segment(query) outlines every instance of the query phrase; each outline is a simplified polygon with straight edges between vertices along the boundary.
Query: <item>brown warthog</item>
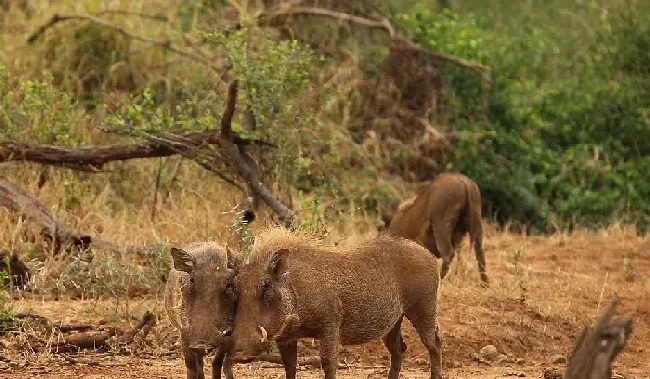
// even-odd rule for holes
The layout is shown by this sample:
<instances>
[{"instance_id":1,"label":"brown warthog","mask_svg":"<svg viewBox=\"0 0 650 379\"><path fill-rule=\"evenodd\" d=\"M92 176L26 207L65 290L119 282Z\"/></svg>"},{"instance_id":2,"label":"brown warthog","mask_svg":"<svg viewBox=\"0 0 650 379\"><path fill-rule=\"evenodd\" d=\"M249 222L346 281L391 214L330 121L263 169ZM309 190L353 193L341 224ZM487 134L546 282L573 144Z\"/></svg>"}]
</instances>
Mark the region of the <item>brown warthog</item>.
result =
<instances>
[{"instance_id":1,"label":"brown warthog","mask_svg":"<svg viewBox=\"0 0 650 379\"><path fill-rule=\"evenodd\" d=\"M482 243L483 234L482 229L481 198L480 190L474 181L461 173L443 173L438 176L416 195L402 202L392 217L386 214L381 215L385 227L379 229L380 234L387 234L407 238L418 242L423 245L437 257L443 260L440 274L441 278L445 277L453 260L456 248L466 234L469 233L470 243L474 248L482 285L487 286L489 282L486 270L486 263Z\"/></svg>"},{"instance_id":2,"label":"brown warthog","mask_svg":"<svg viewBox=\"0 0 650 379\"><path fill-rule=\"evenodd\" d=\"M173 266L168 275L165 292L165 307L169 320L181 333L181 345L187 371L187 379L204 379L203 357L215 350L212 366L212 377L216 379L221 378L222 366L226 378L232 379L232 362L228 353L231 346L230 331L234 315L235 296L234 291L234 271L225 267L228 248L213 242L196 242L179 248L171 247Z\"/></svg>"},{"instance_id":3,"label":"brown warthog","mask_svg":"<svg viewBox=\"0 0 650 379\"><path fill-rule=\"evenodd\" d=\"M441 341L438 330L437 319L438 264L436 259L423 247L412 241L392 236L384 236L344 249L327 247L305 234L293 233L281 228L271 228L257 235L250 256L246 262L238 262L229 257L229 265L237 268L236 287L238 302L233 331L236 361L252 360L262 352L271 340L275 340L279 348L287 379L294 379L296 374L297 338L312 338L320 340L320 356L326 379L335 379L339 344L350 345L363 343L381 337L391 356L389 379L398 379L406 346L401 337L401 324L404 316L410 320L430 354L431 378L441 378Z\"/></svg>"}]
</instances>

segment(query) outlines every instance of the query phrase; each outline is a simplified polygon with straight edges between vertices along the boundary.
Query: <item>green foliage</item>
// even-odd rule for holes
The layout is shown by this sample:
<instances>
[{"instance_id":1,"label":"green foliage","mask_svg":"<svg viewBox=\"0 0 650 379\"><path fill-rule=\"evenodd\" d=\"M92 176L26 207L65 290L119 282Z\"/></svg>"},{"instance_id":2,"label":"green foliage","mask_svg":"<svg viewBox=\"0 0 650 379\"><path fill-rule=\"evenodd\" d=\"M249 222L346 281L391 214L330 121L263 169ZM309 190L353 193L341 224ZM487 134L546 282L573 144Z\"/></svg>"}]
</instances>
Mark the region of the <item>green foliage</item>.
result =
<instances>
[{"instance_id":1,"label":"green foliage","mask_svg":"<svg viewBox=\"0 0 650 379\"><path fill-rule=\"evenodd\" d=\"M444 68L454 99L453 115L456 128L482 133L485 137L458 141L454 167L476 180L498 219L526 222L539 232L570 226L577 222L587 226L600 226L619 219L635 223L642 229L647 227L650 203L646 195L650 189L647 179L650 169L650 94L647 90L650 79L648 70L650 37L648 13L640 13L635 1L625 1L615 7L579 2L572 5L588 14L596 7L591 33L575 34L575 23L553 23L540 17L545 12L570 12L562 2L549 7L540 6L526 13L514 13L510 16L526 18L530 21L525 27L520 19L511 21L519 27L515 30L509 23L496 29L496 15L500 8L477 17L470 12L459 15L446 10L436 14L423 7L416 7L414 13L397 15L398 21L416 41L433 50L456 55L491 66L493 81L489 94L489 126L481 125L480 81L476 74L468 70L448 64ZM597 20L604 14L609 15L604 22Z\"/></svg>"},{"instance_id":2,"label":"green foliage","mask_svg":"<svg viewBox=\"0 0 650 379\"><path fill-rule=\"evenodd\" d=\"M286 112L291 112L292 104L286 100L306 88L310 82L309 74L314 67L314 55L306 48L300 45L297 40L285 41L277 41L273 39L269 30L253 29L243 27L227 35L220 33L211 34L203 33L204 37L215 44L226 52L232 66L231 71L232 75L239 79L245 89L246 105L250 106L262 120Z\"/></svg>"},{"instance_id":3,"label":"green foliage","mask_svg":"<svg viewBox=\"0 0 650 379\"><path fill-rule=\"evenodd\" d=\"M86 119L85 115L67 95L56 90L53 84L52 76L46 72L42 74L40 78L33 80L19 80L15 87L10 81L10 74L6 67L0 64L0 139L12 139L22 141L59 144L60 145L72 145L85 142L86 137L81 129Z\"/></svg>"},{"instance_id":4,"label":"green foliage","mask_svg":"<svg viewBox=\"0 0 650 379\"><path fill-rule=\"evenodd\" d=\"M4 271L0 273L0 328L5 329L9 328L14 323L18 320L14 319L15 313L13 305L12 297L8 291L4 289L11 284L11 278L8 272ZM4 264L8 267L9 262L7 260ZM5 256L5 259L8 260L8 256Z\"/></svg>"}]
</instances>

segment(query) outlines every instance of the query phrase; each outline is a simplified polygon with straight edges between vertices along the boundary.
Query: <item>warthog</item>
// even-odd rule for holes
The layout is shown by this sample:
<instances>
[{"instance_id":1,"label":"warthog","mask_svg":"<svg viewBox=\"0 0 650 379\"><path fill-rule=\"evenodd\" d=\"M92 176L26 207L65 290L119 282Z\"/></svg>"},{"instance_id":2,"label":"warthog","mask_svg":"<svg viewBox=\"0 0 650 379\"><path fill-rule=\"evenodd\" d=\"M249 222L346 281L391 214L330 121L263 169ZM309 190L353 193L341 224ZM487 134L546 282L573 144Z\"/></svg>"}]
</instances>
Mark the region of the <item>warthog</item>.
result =
<instances>
[{"instance_id":1,"label":"warthog","mask_svg":"<svg viewBox=\"0 0 650 379\"><path fill-rule=\"evenodd\" d=\"M171 247L173 266L168 275L165 292L165 307L169 320L181 333L181 345L187 371L187 379L204 379L203 357L214 350L215 354L212 365L212 378L216 379L221 378L222 367L226 378L233 379L231 358L228 353L231 346L230 331L233 319L235 302L234 283L234 271L226 267L227 248L213 242L197 242L179 248Z\"/></svg>"},{"instance_id":2,"label":"warthog","mask_svg":"<svg viewBox=\"0 0 650 379\"><path fill-rule=\"evenodd\" d=\"M470 236L470 243L474 248L482 285L488 286L489 282L486 270L486 265L482 242L483 235L482 230L481 199L480 191L476 183L466 176L459 173L443 173L438 176L416 195L402 202L392 217L382 212L381 217L385 225L378 228L380 234L387 234L407 238L418 242L423 245L437 257L443 260L440 275L442 279L446 276L455 255L455 250L467 232Z\"/></svg>"},{"instance_id":3,"label":"warthog","mask_svg":"<svg viewBox=\"0 0 650 379\"><path fill-rule=\"evenodd\" d=\"M287 379L294 379L296 374L297 338L318 338L321 347L320 356L326 379L335 379L339 344L350 345L359 344L381 337L391 356L389 379L398 379L406 346L401 335L401 324L404 316L410 320L430 354L431 378L441 378L441 344L436 317L437 313L438 267L437 260L422 246L406 239L390 236L384 236L344 249L326 247L306 234L293 233L281 228L272 228L257 234L250 256L246 262L237 261L229 256L229 265L237 269L236 290L238 301L233 332L236 360L251 361L268 346L269 340L275 340L279 348Z\"/></svg>"}]
</instances>

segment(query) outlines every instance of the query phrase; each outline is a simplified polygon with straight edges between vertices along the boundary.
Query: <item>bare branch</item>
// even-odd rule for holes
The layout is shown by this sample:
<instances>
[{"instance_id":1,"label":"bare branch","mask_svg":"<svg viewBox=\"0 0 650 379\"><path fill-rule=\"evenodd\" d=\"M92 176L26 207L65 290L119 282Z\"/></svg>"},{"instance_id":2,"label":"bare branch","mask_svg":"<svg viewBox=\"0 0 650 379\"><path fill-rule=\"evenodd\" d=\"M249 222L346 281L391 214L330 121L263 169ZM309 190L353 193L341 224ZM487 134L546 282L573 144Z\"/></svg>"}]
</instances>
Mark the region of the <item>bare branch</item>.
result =
<instances>
[{"instance_id":1,"label":"bare branch","mask_svg":"<svg viewBox=\"0 0 650 379\"><path fill-rule=\"evenodd\" d=\"M398 38L394 40L392 48L399 49L411 49L428 55L435 59L444 60L448 61L471 70L482 76L490 71L490 67L476 62L469 61L459 57L452 55L431 51L412 41L402 38Z\"/></svg>"},{"instance_id":2,"label":"bare branch","mask_svg":"<svg viewBox=\"0 0 650 379\"><path fill-rule=\"evenodd\" d=\"M76 147L67 147L44 144L33 144L10 140L0 141L0 163L16 161L27 161L56 166L81 171L96 171L101 170L104 164L113 161L121 161L133 159L163 157L179 154L183 155L184 149L219 144L219 132L215 130L208 130L202 132L179 134L168 133L165 138L150 138L149 142L130 144L119 144L100 146ZM237 145L247 145L252 144L278 147L273 144L265 141L253 139L245 139L235 136L232 141ZM171 145L177 143L176 147Z\"/></svg>"},{"instance_id":3,"label":"bare branch","mask_svg":"<svg viewBox=\"0 0 650 379\"><path fill-rule=\"evenodd\" d=\"M297 15L301 14L306 15L321 15L337 19L337 20L350 22L372 28L376 28L384 30L388 33L392 40L395 36L395 30L386 18L382 21L376 21L357 16L321 8L311 7L296 7L292 8L280 9L262 16L262 18L266 17L270 21L272 18L285 15Z\"/></svg>"},{"instance_id":4,"label":"bare branch","mask_svg":"<svg viewBox=\"0 0 650 379\"><path fill-rule=\"evenodd\" d=\"M236 100L238 89L238 81L234 80L229 87L228 92L228 96L227 107L224 112L221 122L221 128L220 143L225 152L227 153L234 165L236 171L239 175L256 194L260 196L273 211L279 216L280 220L284 222L286 226L290 226L293 222L293 217L287 208L274 198L273 194L261 183L258 173L248 164L236 145L232 142L232 129L231 125L233 116L235 111Z\"/></svg>"},{"instance_id":5,"label":"bare branch","mask_svg":"<svg viewBox=\"0 0 650 379\"><path fill-rule=\"evenodd\" d=\"M173 46L169 39L157 40L148 38L129 32L123 28L91 15L77 14L54 14L50 20L38 28L27 40L28 43L32 43L42 35L50 28L62 21L77 20L84 20L89 21L101 26L114 30L128 38L141 41L155 46L159 46L189 59L199 62L218 72L222 69L213 64L208 60L200 56Z\"/></svg>"},{"instance_id":6,"label":"bare branch","mask_svg":"<svg viewBox=\"0 0 650 379\"><path fill-rule=\"evenodd\" d=\"M101 16L109 14L119 14L123 15L140 17L141 18L154 20L164 22L168 22L169 18L162 14L147 14L122 10L106 10L98 12L91 14L94 16Z\"/></svg>"}]
</instances>

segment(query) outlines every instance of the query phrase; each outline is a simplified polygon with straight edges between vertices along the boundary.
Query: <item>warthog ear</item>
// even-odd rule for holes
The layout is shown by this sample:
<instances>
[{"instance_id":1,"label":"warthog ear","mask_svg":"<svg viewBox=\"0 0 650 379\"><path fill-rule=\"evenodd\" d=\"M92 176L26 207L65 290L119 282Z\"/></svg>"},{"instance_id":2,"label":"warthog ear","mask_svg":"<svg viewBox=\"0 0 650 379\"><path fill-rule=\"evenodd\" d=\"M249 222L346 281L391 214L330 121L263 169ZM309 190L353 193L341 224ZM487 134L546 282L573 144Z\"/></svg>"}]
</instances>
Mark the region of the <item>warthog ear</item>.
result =
<instances>
[{"instance_id":1,"label":"warthog ear","mask_svg":"<svg viewBox=\"0 0 650 379\"><path fill-rule=\"evenodd\" d=\"M179 271L183 271L189 273L192 271L194 264L194 260L192 256L188 253L182 249L174 247L171 247L170 251L173 261L174 269Z\"/></svg>"},{"instance_id":2,"label":"warthog ear","mask_svg":"<svg viewBox=\"0 0 650 379\"><path fill-rule=\"evenodd\" d=\"M286 249L280 249L273 253L268 266L267 272L275 276L279 276L286 271L287 267L286 257L290 250Z\"/></svg>"},{"instance_id":3,"label":"warthog ear","mask_svg":"<svg viewBox=\"0 0 650 379\"><path fill-rule=\"evenodd\" d=\"M228 245L226 243L225 247L227 256L227 267L228 269L237 270L239 266L239 261L235 256L235 255Z\"/></svg>"}]
</instances>

